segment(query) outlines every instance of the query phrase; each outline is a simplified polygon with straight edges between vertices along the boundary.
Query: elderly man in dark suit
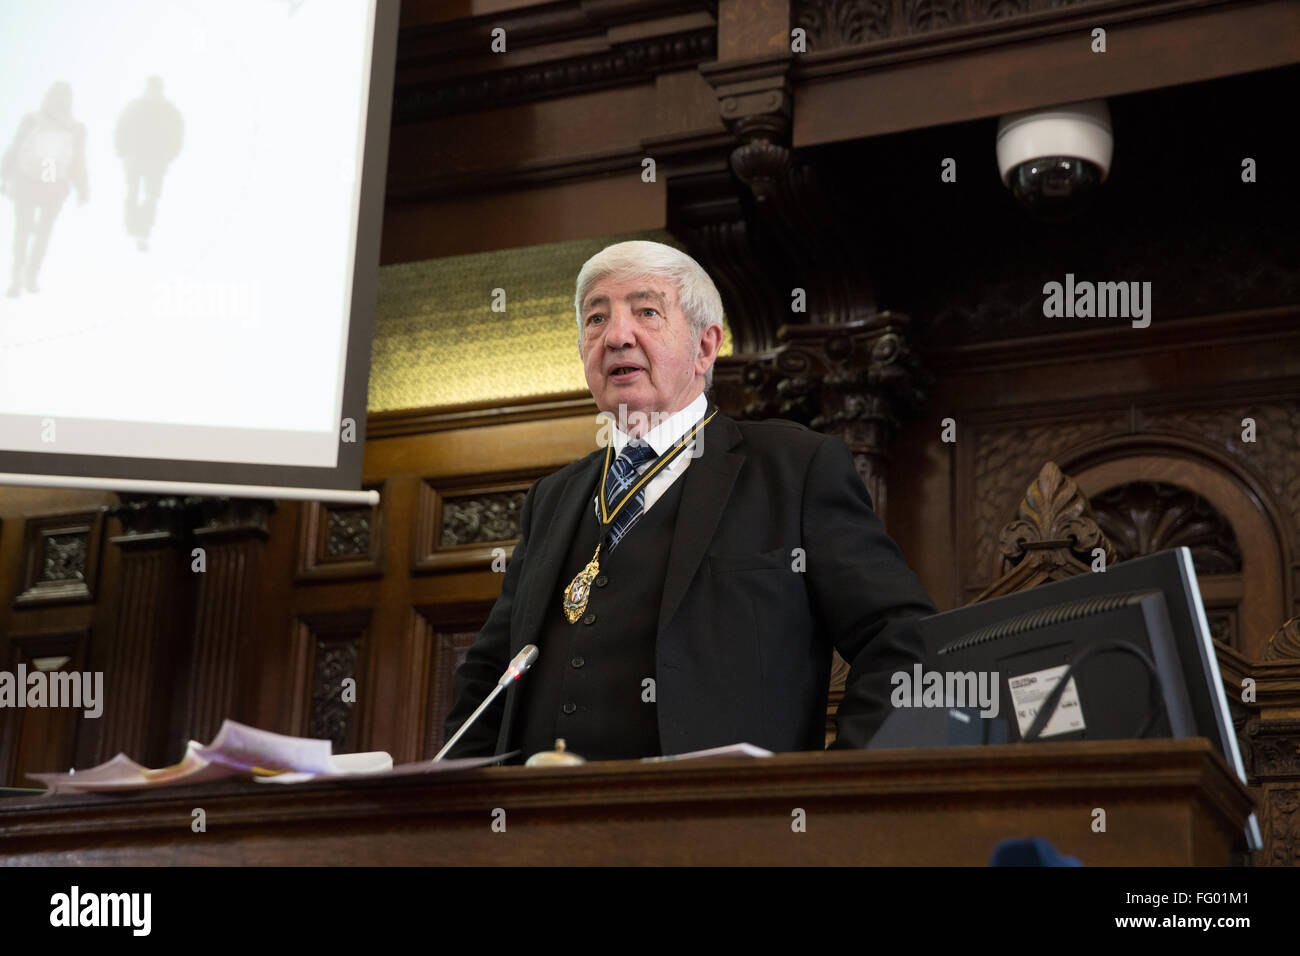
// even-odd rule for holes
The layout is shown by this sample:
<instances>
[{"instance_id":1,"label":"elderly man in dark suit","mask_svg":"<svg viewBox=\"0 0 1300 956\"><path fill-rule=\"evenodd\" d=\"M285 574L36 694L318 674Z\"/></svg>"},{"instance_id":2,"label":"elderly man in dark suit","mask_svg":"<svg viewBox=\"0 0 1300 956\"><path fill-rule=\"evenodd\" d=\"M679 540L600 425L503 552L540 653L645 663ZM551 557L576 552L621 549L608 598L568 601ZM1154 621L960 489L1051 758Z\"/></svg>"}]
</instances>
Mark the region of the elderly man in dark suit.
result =
<instances>
[{"instance_id":1,"label":"elderly man in dark suit","mask_svg":"<svg viewBox=\"0 0 1300 956\"><path fill-rule=\"evenodd\" d=\"M455 677L455 701L445 727L449 737L490 692L513 656L530 642L541 649L537 665L491 705L447 757L550 750L557 737L586 759L623 759L685 752L745 741L776 751L822 749L832 647L851 665L834 747L863 747L887 715L892 673L910 670L923 653L915 622L935 607L881 524L844 442L786 421L738 422L720 413L706 398L722 337L720 296L704 270L686 254L656 242L624 242L606 248L586 262L577 279L579 348L589 389L607 421L605 447L533 484L524 501L517 544L499 598Z\"/></svg>"}]
</instances>

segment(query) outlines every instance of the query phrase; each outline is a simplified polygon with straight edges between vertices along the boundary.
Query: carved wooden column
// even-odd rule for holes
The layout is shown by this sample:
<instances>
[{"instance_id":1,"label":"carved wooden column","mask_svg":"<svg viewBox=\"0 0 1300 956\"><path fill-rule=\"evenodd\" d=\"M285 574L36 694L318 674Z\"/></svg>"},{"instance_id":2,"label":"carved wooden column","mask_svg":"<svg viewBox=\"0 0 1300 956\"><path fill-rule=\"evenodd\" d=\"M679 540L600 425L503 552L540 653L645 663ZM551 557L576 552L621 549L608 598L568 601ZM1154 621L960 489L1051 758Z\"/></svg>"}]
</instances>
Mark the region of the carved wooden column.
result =
<instances>
[{"instance_id":1,"label":"carved wooden column","mask_svg":"<svg viewBox=\"0 0 1300 956\"><path fill-rule=\"evenodd\" d=\"M838 206L812 166L792 145L794 90L792 72L798 54L792 49L792 11L789 2L770 0L759 5L731 1L719 6L717 60L698 67L718 98L720 118L735 139L729 158L731 169L755 211L751 225L757 245L770 248L762 267L763 278L781 291L782 300L776 305L788 322L816 324L853 324L877 314L873 282L852 250L848 232L861 229L860 218ZM791 314L795 290L802 290L804 305Z\"/></svg>"},{"instance_id":2,"label":"carved wooden column","mask_svg":"<svg viewBox=\"0 0 1300 956\"><path fill-rule=\"evenodd\" d=\"M172 710L193 607L193 577L185 544L187 499L146 495L122 495L121 504L106 509L107 515L119 518L123 532L109 540L122 551L117 613L107 658L105 710L96 749L96 764L123 752L147 766L160 766L180 758L181 748L176 745Z\"/></svg>"},{"instance_id":3,"label":"carved wooden column","mask_svg":"<svg viewBox=\"0 0 1300 956\"><path fill-rule=\"evenodd\" d=\"M225 717L239 718L242 709L240 675L241 652L253 633L262 555L268 533L267 522L275 502L247 499L205 499L200 507L200 522L193 530L195 546L204 549L206 570L197 574L197 593L183 726L188 737L206 742L214 737Z\"/></svg>"},{"instance_id":4,"label":"carved wooden column","mask_svg":"<svg viewBox=\"0 0 1300 956\"><path fill-rule=\"evenodd\" d=\"M816 430L842 437L852 453L859 473L870 492L875 510L886 519L889 449L901 418L924 401L928 379L908 346L905 336L907 316L881 313L867 320L837 325L784 326L777 335L782 345L773 355L752 360L743 370L744 398L742 417L754 419L777 417L798 421Z\"/></svg>"},{"instance_id":5,"label":"carved wooden column","mask_svg":"<svg viewBox=\"0 0 1300 956\"><path fill-rule=\"evenodd\" d=\"M1252 782L1257 782L1261 792L1260 822L1264 843L1263 851L1255 857L1257 865L1278 866L1300 866L1300 720L1295 715L1300 712L1300 618L1292 618L1275 633L1265 648L1264 660L1250 668L1256 683L1255 716L1246 722L1244 759ZM1241 687L1228 688L1229 699L1241 695Z\"/></svg>"}]
</instances>

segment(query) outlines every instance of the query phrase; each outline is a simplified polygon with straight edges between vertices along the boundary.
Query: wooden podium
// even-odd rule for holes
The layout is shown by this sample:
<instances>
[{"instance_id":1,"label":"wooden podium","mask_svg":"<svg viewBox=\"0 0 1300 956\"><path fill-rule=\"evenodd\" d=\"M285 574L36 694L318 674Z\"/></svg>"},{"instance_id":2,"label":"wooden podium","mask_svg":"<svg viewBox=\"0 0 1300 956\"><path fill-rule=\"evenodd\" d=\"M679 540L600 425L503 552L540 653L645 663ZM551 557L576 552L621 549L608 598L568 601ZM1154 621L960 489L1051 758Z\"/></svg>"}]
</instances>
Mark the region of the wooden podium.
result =
<instances>
[{"instance_id":1,"label":"wooden podium","mask_svg":"<svg viewBox=\"0 0 1300 956\"><path fill-rule=\"evenodd\" d=\"M491 767L439 775L281 786L240 780L118 795L62 795L0 799L0 862L15 864L102 865L986 865L995 844L1005 837L1041 836L1086 865L1227 865L1244 844L1243 827L1252 807L1249 795L1208 741L1195 740L1111 741L908 750L788 753L760 759L730 758L649 763L624 761L560 768ZM193 832L194 809L204 810L207 832Z\"/></svg>"}]
</instances>

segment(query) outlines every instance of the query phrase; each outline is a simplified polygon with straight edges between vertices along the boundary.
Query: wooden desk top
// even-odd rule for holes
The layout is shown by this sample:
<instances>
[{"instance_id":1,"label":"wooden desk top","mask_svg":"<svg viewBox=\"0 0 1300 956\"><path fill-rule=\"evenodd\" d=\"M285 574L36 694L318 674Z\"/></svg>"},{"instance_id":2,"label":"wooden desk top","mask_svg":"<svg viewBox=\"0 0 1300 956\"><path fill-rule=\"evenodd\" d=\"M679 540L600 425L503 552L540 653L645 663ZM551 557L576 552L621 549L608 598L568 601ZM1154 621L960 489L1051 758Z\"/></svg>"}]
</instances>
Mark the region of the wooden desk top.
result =
<instances>
[{"instance_id":1,"label":"wooden desk top","mask_svg":"<svg viewBox=\"0 0 1300 956\"><path fill-rule=\"evenodd\" d=\"M1206 739L1194 738L868 751L799 752L758 759L732 758L662 762L618 761L557 768L491 767L436 775L276 785L239 780L119 794L72 794L0 800L0 860L6 863L190 865L473 864L986 864L993 846L1001 837L1041 835L1086 864L1227 865L1253 805L1246 790ZM205 811L206 833L192 830L195 808ZM805 814L802 833L791 826L799 809ZM1098 810L1104 811L1105 831L1097 830Z\"/></svg>"}]
</instances>

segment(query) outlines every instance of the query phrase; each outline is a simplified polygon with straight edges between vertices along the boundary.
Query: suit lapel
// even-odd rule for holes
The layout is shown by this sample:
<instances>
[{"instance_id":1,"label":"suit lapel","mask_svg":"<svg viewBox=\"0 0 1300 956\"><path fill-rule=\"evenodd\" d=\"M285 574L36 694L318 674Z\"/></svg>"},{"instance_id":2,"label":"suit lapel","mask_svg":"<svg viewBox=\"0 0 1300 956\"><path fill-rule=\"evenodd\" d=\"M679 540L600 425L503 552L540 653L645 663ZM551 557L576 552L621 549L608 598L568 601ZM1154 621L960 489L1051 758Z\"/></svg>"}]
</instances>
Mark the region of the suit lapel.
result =
<instances>
[{"instance_id":1,"label":"suit lapel","mask_svg":"<svg viewBox=\"0 0 1300 956\"><path fill-rule=\"evenodd\" d=\"M676 520L660 608L658 628L660 635L673 616L698 568L724 510L745 455L730 452L742 439L734 420L720 413L703 431L703 453L688 466L680 479L684 484ZM529 643L536 643L551 601L560 601L560 575L566 555L581 520L590 520L591 500L603 458L595 454L569 477L549 522L539 535L536 528L529 546L529 564L536 569L524 599L523 627L514 636L510 646L513 654Z\"/></svg>"},{"instance_id":2,"label":"suit lapel","mask_svg":"<svg viewBox=\"0 0 1300 956\"><path fill-rule=\"evenodd\" d=\"M701 457L693 460L679 479L684 485L676 519L656 633L661 636L673 616L698 568L727 503L737 475L745 458L745 454L729 452L741 441L740 431L732 419L720 414L704 429Z\"/></svg>"},{"instance_id":3,"label":"suit lapel","mask_svg":"<svg viewBox=\"0 0 1300 956\"><path fill-rule=\"evenodd\" d=\"M511 640L512 655L529 643L536 643L551 601L559 603L561 599L559 578L565 557L582 520L594 521L591 502L604 455L603 448L600 454L592 456L572 473L560 494L560 498L545 529L535 529L528 550L528 564L535 569L524 600L523 627Z\"/></svg>"}]
</instances>

